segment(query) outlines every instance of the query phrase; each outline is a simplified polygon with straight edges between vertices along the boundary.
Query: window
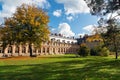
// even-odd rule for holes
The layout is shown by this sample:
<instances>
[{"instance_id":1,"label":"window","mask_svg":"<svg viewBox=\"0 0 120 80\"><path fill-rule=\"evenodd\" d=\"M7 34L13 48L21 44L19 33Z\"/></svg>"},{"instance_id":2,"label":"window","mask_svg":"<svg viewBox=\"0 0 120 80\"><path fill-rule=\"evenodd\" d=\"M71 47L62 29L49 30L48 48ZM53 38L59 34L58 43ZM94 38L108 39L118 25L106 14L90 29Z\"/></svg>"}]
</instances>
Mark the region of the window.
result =
<instances>
[{"instance_id":1,"label":"window","mask_svg":"<svg viewBox=\"0 0 120 80\"><path fill-rule=\"evenodd\" d=\"M8 53L12 53L12 46L9 46L8 49Z\"/></svg>"},{"instance_id":2,"label":"window","mask_svg":"<svg viewBox=\"0 0 120 80\"><path fill-rule=\"evenodd\" d=\"M4 48L0 47L0 53L3 53L3 49Z\"/></svg>"},{"instance_id":3,"label":"window","mask_svg":"<svg viewBox=\"0 0 120 80\"><path fill-rule=\"evenodd\" d=\"M19 48L20 47L16 46L15 51L15 53L19 53Z\"/></svg>"},{"instance_id":4,"label":"window","mask_svg":"<svg viewBox=\"0 0 120 80\"><path fill-rule=\"evenodd\" d=\"M47 53L49 53L49 48L47 48Z\"/></svg>"},{"instance_id":5,"label":"window","mask_svg":"<svg viewBox=\"0 0 120 80\"><path fill-rule=\"evenodd\" d=\"M22 49L22 53L26 53L26 50L25 45Z\"/></svg>"},{"instance_id":6,"label":"window","mask_svg":"<svg viewBox=\"0 0 120 80\"><path fill-rule=\"evenodd\" d=\"M55 48L53 48L53 53L55 53Z\"/></svg>"},{"instance_id":7,"label":"window","mask_svg":"<svg viewBox=\"0 0 120 80\"><path fill-rule=\"evenodd\" d=\"M45 48L43 46L43 53L45 53Z\"/></svg>"},{"instance_id":8,"label":"window","mask_svg":"<svg viewBox=\"0 0 120 80\"><path fill-rule=\"evenodd\" d=\"M60 52L60 48L58 48L58 52Z\"/></svg>"},{"instance_id":9,"label":"window","mask_svg":"<svg viewBox=\"0 0 120 80\"><path fill-rule=\"evenodd\" d=\"M38 53L41 53L41 47L38 51Z\"/></svg>"},{"instance_id":10,"label":"window","mask_svg":"<svg viewBox=\"0 0 120 80\"><path fill-rule=\"evenodd\" d=\"M36 53L36 48L34 48L33 51L33 53Z\"/></svg>"}]
</instances>

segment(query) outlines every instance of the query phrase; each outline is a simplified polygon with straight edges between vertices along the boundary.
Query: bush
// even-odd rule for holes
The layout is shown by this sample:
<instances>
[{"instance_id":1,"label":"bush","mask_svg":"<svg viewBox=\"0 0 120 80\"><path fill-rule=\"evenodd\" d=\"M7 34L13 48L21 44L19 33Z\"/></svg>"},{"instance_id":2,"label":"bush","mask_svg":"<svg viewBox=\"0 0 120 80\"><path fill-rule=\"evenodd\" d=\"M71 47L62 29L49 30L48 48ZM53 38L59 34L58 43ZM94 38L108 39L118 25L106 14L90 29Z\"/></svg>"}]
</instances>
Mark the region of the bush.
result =
<instances>
[{"instance_id":1,"label":"bush","mask_svg":"<svg viewBox=\"0 0 120 80\"><path fill-rule=\"evenodd\" d=\"M110 52L108 48L104 47L103 48L100 46L98 46L90 50L90 55L93 56L108 56Z\"/></svg>"},{"instance_id":2,"label":"bush","mask_svg":"<svg viewBox=\"0 0 120 80\"><path fill-rule=\"evenodd\" d=\"M78 52L78 56L79 55L83 57L88 56L90 53L90 49L89 48L85 46L81 46Z\"/></svg>"},{"instance_id":3,"label":"bush","mask_svg":"<svg viewBox=\"0 0 120 80\"><path fill-rule=\"evenodd\" d=\"M100 56L108 56L110 52L108 48L105 47L104 46L100 52Z\"/></svg>"},{"instance_id":4,"label":"bush","mask_svg":"<svg viewBox=\"0 0 120 80\"><path fill-rule=\"evenodd\" d=\"M93 56L97 56L98 52L96 49L91 49L90 51L90 55Z\"/></svg>"},{"instance_id":5,"label":"bush","mask_svg":"<svg viewBox=\"0 0 120 80\"><path fill-rule=\"evenodd\" d=\"M101 46L97 46L93 48L90 50L90 55L93 56L100 56L100 54L102 47Z\"/></svg>"}]
</instances>

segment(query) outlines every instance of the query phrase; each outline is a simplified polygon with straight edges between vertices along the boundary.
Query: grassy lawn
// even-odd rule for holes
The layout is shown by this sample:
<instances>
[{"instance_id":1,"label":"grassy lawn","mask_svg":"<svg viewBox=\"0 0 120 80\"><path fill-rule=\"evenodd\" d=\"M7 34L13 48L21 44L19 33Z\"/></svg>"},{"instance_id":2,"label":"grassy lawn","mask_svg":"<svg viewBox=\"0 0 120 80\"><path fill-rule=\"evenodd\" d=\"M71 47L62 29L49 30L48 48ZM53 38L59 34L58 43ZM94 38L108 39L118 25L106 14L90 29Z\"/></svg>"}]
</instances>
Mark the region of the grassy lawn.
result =
<instances>
[{"instance_id":1,"label":"grassy lawn","mask_svg":"<svg viewBox=\"0 0 120 80\"><path fill-rule=\"evenodd\" d=\"M44 56L35 58L25 57L12 58L4 59L0 59L0 80L120 80L120 59L116 60L115 61L114 57L92 57L80 58L76 58L75 55L60 55L58 56Z\"/></svg>"}]
</instances>

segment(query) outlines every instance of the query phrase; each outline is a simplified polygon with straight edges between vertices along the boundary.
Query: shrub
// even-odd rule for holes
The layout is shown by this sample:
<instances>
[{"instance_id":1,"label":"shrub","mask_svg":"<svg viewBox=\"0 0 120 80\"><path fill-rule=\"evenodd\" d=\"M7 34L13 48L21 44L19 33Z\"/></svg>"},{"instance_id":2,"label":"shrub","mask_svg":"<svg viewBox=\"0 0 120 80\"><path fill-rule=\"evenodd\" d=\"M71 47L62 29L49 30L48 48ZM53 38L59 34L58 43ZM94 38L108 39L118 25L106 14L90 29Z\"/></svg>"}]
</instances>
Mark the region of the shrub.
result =
<instances>
[{"instance_id":1,"label":"shrub","mask_svg":"<svg viewBox=\"0 0 120 80\"><path fill-rule=\"evenodd\" d=\"M100 56L100 54L102 47L101 46L97 46L93 48L90 50L90 55L93 56Z\"/></svg>"},{"instance_id":2,"label":"shrub","mask_svg":"<svg viewBox=\"0 0 120 80\"><path fill-rule=\"evenodd\" d=\"M94 47L94 48L90 50L90 55L93 56L108 56L110 52L108 48L100 46L98 46Z\"/></svg>"},{"instance_id":3,"label":"shrub","mask_svg":"<svg viewBox=\"0 0 120 80\"><path fill-rule=\"evenodd\" d=\"M104 47L103 47L100 52L100 56L108 56L110 52L108 48Z\"/></svg>"},{"instance_id":4,"label":"shrub","mask_svg":"<svg viewBox=\"0 0 120 80\"><path fill-rule=\"evenodd\" d=\"M90 51L90 55L93 56L97 56L98 53L97 50L92 48Z\"/></svg>"},{"instance_id":5,"label":"shrub","mask_svg":"<svg viewBox=\"0 0 120 80\"><path fill-rule=\"evenodd\" d=\"M90 49L86 46L81 46L78 52L78 56L79 55L83 57L88 56L90 53Z\"/></svg>"}]
</instances>

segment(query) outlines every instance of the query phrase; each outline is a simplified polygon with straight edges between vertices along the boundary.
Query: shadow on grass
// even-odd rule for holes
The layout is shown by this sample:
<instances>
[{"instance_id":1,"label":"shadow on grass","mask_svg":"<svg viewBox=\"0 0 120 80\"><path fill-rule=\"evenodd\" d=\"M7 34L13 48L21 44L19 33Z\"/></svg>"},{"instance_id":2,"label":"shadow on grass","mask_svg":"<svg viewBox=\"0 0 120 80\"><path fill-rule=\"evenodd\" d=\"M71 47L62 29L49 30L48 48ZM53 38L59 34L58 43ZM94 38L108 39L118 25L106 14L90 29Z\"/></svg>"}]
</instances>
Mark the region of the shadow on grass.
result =
<instances>
[{"instance_id":1,"label":"shadow on grass","mask_svg":"<svg viewBox=\"0 0 120 80\"><path fill-rule=\"evenodd\" d=\"M58 56L54 55L50 55L44 56L46 55L42 56L37 56L40 58L78 58L76 57L78 56L74 55L67 54L66 56L62 55L56 55Z\"/></svg>"},{"instance_id":2,"label":"shadow on grass","mask_svg":"<svg viewBox=\"0 0 120 80\"><path fill-rule=\"evenodd\" d=\"M0 80L120 80L120 60L112 60L91 58L87 58L81 59L75 58L73 61L73 59L69 61L64 61L49 63L42 64L38 64L20 65L16 65L0 66Z\"/></svg>"}]
</instances>

